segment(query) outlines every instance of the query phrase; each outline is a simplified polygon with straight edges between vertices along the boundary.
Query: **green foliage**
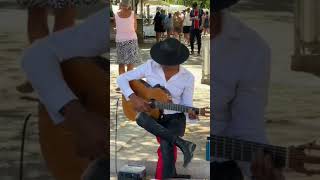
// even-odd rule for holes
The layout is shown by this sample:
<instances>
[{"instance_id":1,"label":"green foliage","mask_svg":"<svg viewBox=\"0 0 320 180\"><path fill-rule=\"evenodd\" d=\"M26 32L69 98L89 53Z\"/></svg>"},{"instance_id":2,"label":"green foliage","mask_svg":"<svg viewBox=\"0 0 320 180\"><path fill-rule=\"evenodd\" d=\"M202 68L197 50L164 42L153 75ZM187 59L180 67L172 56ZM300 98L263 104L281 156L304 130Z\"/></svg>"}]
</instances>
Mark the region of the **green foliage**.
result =
<instances>
[{"instance_id":1,"label":"green foliage","mask_svg":"<svg viewBox=\"0 0 320 180\"><path fill-rule=\"evenodd\" d=\"M197 2L200 7L201 2L202 4L203 2L204 8L208 8L209 10L210 6L210 0L163 0L171 4L185 5L186 6L192 7L192 4L195 2Z\"/></svg>"}]
</instances>

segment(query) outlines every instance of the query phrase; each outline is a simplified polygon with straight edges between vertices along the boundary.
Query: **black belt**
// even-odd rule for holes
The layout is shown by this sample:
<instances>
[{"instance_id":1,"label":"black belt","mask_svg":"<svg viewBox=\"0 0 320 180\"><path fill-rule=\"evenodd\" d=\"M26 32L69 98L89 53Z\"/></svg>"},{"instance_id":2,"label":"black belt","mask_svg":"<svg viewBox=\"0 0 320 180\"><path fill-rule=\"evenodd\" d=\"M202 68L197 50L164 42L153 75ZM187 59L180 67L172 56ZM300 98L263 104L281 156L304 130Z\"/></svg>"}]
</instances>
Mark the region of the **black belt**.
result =
<instances>
[{"instance_id":1,"label":"black belt","mask_svg":"<svg viewBox=\"0 0 320 180\"><path fill-rule=\"evenodd\" d=\"M174 114L163 114L160 116L160 120L163 119L175 119L185 117L185 114L183 113L176 113Z\"/></svg>"}]
</instances>

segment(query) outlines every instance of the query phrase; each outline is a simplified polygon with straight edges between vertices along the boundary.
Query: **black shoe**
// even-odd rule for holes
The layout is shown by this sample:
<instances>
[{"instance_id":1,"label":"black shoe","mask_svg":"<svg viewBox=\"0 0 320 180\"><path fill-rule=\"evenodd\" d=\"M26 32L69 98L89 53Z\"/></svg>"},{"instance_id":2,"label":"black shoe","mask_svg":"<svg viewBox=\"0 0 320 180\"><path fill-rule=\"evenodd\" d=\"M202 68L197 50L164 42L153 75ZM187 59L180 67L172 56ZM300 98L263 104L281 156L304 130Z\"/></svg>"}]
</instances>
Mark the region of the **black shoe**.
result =
<instances>
[{"instance_id":1,"label":"black shoe","mask_svg":"<svg viewBox=\"0 0 320 180\"><path fill-rule=\"evenodd\" d=\"M191 51L190 55L193 55L194 53L194 51Z\"/></svg>"},{"instance_id":2,"label":"black shoe","mask_svg":"<svg viewBox=\"0 0 320 180\"><path fill-rule=\"evenodd\" d=\"M195 150L196 146L197 145L189 141L183 140L183 139L179 137L178 136L175 142L175 143L180 149L183 152L184 156L184 162L183 167L186 167L191 161L193 157L193 154Z\"/></svg>"},{"instance_id":3,"label":"black shoe","mask_svg":"<svg viewBox=\"0 0 320 180\"><path fill-rule=\"evenodd\" d=\"M178 178L187 179L191 179L191 175L186 175L178 174L173 177L174 178Z\"/></svg>"}]
</instances>

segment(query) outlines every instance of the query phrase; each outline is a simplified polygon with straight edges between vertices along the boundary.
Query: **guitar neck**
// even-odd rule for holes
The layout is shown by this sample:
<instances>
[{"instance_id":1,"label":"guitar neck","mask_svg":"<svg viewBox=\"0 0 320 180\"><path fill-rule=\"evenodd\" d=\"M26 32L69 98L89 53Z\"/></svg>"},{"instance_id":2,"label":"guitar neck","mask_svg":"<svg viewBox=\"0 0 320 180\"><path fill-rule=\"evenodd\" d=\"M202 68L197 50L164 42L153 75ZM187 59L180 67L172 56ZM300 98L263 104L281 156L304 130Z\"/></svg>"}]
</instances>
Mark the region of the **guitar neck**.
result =
<instances>
[{"instance_id":1,"label":"guitar neck","mask_svg":"<svg viewBox=\"0 0 320 180\"><path fill-rule=\"evenodd\" d=\"M257 151L262 150L271 156L273 160L275 167L282 168L287 166L288 160L288 152L287 148L282 147L263 144L247 141L236 139L226 137L211 135L210 140L210 147L211 155L215 158L221 158L225 159L243 161L250 162L254 160Z\"/></svg>"},{"instance_id":2,"label":"guitar neck","mask_svg":"<svg viewBox=\"0 0 320 180\"><path fill-rule=\"evenodd\" d=\"M163 109L176 111L183 112L189 112L189 110L193 110L194 111L198 114L199 113L199 109L198 108L190 107L182 105L170 103L168 103L154 102L154 104L155 108L165 110Z\"/></svg>"}]
</instances>

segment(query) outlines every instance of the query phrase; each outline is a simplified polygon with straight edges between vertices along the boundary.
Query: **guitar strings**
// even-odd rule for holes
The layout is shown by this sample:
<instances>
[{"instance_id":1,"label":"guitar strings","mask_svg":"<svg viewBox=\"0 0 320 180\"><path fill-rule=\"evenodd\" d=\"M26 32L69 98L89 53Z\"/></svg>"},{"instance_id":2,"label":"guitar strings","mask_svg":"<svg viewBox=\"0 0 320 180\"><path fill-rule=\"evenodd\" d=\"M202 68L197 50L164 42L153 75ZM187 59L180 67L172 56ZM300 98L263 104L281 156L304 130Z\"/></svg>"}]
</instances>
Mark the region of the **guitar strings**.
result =
<instances>
[{"instance_id":1,"label":"guitar strings","mask_svg":"<svg viewBox=\"0 0 320 180\"><path fill-rule=\"evenodd\" d=\"M157 102L156 100L155 105L155 106L160 108L162 109L175 110L183 112L188 112L190 109L193 110L199 111L199 108L190 107L178 104L167 103Z\"/></svg>"},{"instance_id":2,"label":"guitar strings","mask_svg":"<svg viewBox=\"0 0 320 180\"><path fill-rule=\"evenodd\" d=\"M229 143L228 144L246 144L246 145L250 144L250 146L249 148L268 148L277 151L283 151L285 154L287 151L288 150L284 147L282 147L276 146L263 144L252 142L245 141L241 140L234 139L221 137L215 136L217 137L213 137L213 143L215 140L218 144L220 142L225 144ZM247 146L245 147L248 148Z\"/></svg>"},{"instance_id":3,"label":"guitar strings","mask_svg":"<svg viewBox=\"0 0 320 180\"><path fill-rule=\"evenodd\" d=\"M289 162L293 160L299 160L297 161L301 160L300 161L305 159L306 155L305 157L305 154L301 153L293 152L295 153L291 152L288 154L290 155ZM288 164L287 160L287 156L281 158L284 158L286 163ZM215 153L213 157L219 157L221 156L217 156ZM235 150L237 150L236 148Z\"/></svg>"},{"instance_id":4,"label":"guitar strings","mask_svg":"<svg viewBox=\"0 0 320 180\"><path fill-rule=\"evenodd\" d=\"M285 150L279 149L273 149L269 147L269 148L265 146L254 145L250 145L250 147L244 146L243 147L240 143L239 145L241 146L236 145L232 145L235 143L228 142L224 142L224 144L222 148L222 146L223 145L216 144L216 148L212 148L216 150L216 153L220 153L220 151L222 151L223 154L230 153L226 151L228 150L231 151L238 151L241 153L250 151L251 152L255 152L259 150L260 149L266 149L270 151L272 151L274 156L276 155L284 157L286 157L287 153L289 153ZM223 148L224 149L224 150L220 150ZM231 148L230 146L231 144Z\"/></svg>"},{"instance_id":5,"label":"guitar strings","mask_svg":"<svg viewBox=\"0 0 320 180\"><path fill-rule=\"evenodd\" d=\"M252 148L250 147L251 152L253 149L254 148L261 148L272 147L274 148L273 151L277 151L277 155L281 155L285 157L282 157L286 159L286 158L289 152L290 157L293 157L288 159L293 160L301 160L305 158L305 154L304 153L292 152L285 150L287 148L274 146L270 145L267 145L250 142L240 140L236 139L226 138L225 137L213 136L213 140L216 141L220 141L220 142L224 140L225 139L236 141L240 144L241 141L247 143L251 143L252 147L254 147ZM234 145L234 149L235 151L239 150L241 151L250 149L248 147L244 148L239 147L235 146ZM229 143L230 145L231 142L224 141L224 144ZM217 148L212 148L215 149ZM216 154L218 153L213 153ZM255 149L257 150L259 149Z\"/></svg>"}]
</instances>

